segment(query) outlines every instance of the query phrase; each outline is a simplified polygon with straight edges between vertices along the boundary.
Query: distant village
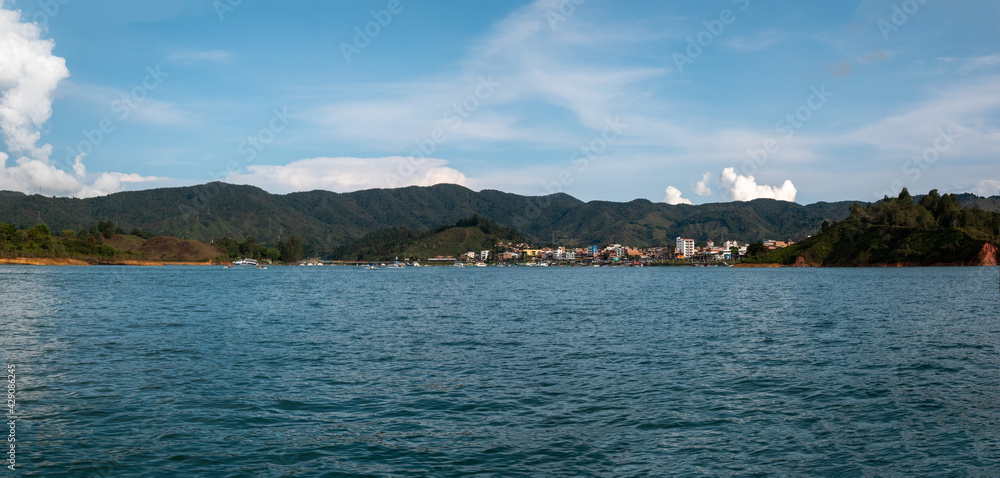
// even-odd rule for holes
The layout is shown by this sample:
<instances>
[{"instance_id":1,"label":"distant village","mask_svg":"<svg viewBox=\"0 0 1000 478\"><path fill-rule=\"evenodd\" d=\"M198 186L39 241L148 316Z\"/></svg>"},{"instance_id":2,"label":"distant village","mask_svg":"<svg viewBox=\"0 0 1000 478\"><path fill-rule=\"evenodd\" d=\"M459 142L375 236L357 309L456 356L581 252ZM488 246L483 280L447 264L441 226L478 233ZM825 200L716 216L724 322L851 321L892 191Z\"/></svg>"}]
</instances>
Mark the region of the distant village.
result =
<instances>
[{"instance_id":1,"label":"distant village","mask_svg":"<svg viewBox=\"0 0 1000 478\"><path fill-rule=\"evenodd\" d=\"M439 256L426 259L428 263L483 263L491 261L505 263L551 263L563 265L646 265L660 263L688 263L705 264L739 260L745 258L750 244L741 244L737 241L727 241L717 244L710 240L699 246L694 239L678 237L675 246L644 248L638 248L617 244L612 244L604 247L593 245L582 248L554 247L534 248L529 244L518 244L504 243L498 248L504 251L491 257L491 251L470 251L458 257L448 256ZM765 240L762 245L769 250L779 249L795 244L794 241Z\"/></svg>"}]
</instances>

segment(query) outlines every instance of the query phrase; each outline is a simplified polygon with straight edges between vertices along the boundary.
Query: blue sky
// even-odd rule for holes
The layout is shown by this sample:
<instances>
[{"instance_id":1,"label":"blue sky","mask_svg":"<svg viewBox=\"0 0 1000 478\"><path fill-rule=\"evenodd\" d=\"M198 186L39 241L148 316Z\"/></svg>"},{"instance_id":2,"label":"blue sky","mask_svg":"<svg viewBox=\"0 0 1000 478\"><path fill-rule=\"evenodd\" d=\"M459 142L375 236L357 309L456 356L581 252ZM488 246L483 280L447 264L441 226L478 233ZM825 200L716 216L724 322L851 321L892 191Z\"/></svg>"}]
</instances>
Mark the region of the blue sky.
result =
<instances>
[{"instance_id":1,"label":"blue sky","mask_svg":"<svg viewBox=\"0 0 1000 478\"><path fill-rule=\"evenodd\" d=\"M584 200L651 200L693 204L768 197L805 203L851 199L872 200L906 187L916 194L935 188L949 192L1000 193L1000 4L994 1L882 0L809 2L742 0L688 2L577 0L471 2L415 0L334 1L164 0L137 3L120 0L0 0L0 130L2 134L0 188L63 196L93 196L121 190L196 184L217 180L256 185L276 193L317 189L339 191L448 182L526 194L565 192Z\"/></svg>"}]
</instances>

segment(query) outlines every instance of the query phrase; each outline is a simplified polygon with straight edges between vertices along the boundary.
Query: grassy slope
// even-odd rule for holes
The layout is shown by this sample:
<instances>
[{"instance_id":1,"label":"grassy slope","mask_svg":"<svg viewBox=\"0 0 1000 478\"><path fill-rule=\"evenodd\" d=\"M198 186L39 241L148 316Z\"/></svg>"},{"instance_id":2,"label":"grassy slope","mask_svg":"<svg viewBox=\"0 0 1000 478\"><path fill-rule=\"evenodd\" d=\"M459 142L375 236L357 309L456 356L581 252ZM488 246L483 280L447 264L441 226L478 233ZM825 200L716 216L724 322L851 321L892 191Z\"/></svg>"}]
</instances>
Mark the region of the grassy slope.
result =
<instances>
[{"instance_id":1,"label":"grassy slope","mask_svg":"<svg viewBox=\"0 0 1000 478\"><path fill-rule=\"evenodd\" d=\"M205 262L225 255L223 251L214 246L195 240L187 240L170 237L154 237L148 240L135 236L117 234L101 241L119 251L132 251L140 254L143 259L176 262Z\"/></svg>"},{"instance_id":2,"label":"grassy slope","mask_svg":"<svg viewBox=\"0 0 1000 478\"><path fill-rule=\"evenodd\" d=\"M405 250L405 256L413 258L419 257L424 259L439 256L451 256L455 257L470 251L478 252L488 249L487 244L488 238L486 234L477 227L467 227L465 228L453 228L421 239L409 245Z\"/></svg>"}]
</instances>

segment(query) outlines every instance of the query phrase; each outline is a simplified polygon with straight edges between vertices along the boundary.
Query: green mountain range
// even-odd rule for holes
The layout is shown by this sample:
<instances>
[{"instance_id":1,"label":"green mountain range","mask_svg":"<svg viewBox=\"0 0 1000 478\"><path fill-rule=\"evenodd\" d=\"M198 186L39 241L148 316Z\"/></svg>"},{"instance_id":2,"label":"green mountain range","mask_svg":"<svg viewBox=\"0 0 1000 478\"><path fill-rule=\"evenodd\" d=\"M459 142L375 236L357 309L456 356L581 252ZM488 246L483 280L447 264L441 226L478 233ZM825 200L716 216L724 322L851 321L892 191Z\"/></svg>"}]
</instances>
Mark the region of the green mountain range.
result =
<instances>
[{"instance_id":1,"label":"green mountain range","mask_svg":"<svg viewBox=\"0 0 1000 478\"><path fill-rule=\"evenodd\" d=\"M623 203L600 201L584 202L565 194L533 197L488 190L477 192L455 185L369 190L340 194L324 190L278 195L253 187L215 182L198 186L123 192L89 199L57 198L0 191L0 221L27 227L44 223L53 231L76 230L99 221L111 221L126 230L140 228L155 234L208 241L226 236L240 240L252 235L258 242L274 245L294 235L303 238L306 255L331 256L337 247L355 241L372 232L397 227L423 231L477 215L517 229L534 244L557 243L569 246L618 243L641 247L672 244L677 236L706 240L735 239L748 242L759 240L798 238L813 234L823 221L837 221L848 217L852 201L804 205L771 200L674 206L642 200ZM1000 198L981 199L967 194L959 200L979 200L1000 207Z\"/></svg>"}]
</instances>

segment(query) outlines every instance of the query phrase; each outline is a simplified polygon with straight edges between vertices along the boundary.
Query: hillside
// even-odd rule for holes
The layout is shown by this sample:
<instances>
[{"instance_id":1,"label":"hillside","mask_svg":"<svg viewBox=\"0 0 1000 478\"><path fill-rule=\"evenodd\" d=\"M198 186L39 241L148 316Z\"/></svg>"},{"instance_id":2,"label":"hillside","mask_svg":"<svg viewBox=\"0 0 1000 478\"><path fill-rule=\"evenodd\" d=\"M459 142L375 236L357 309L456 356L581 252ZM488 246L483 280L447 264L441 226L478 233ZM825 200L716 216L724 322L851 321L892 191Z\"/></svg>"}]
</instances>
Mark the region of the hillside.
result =
<instances>
[{"instance_id":1,"label":"hillside","mask_svg":"<svg viewBox=\"0 0 1000 478\"><path fill-rule=\"evenodd\" d=\"M501 242L520 243L526 240L517 230L502 226L491 220L476 216L458 221L454 226L443 226L427 231L422 231L406 228L392 228L373 232L356 241L338 247L331 256L336 260L389 260L406 258L420 260L440 256L450 256L455 257L470 251L479 252L485 250L496 252Z\"/></svg>"},{"instance_id":2,"label":"hillside","mask_svg":"<svg viewBox=\"0 0 1000 478\"><path fill-rule=\"evenodd\" d=\"M788 248L773 251L751 258L748 262L809 265L838 266L969 264L995 264L997 259L983 256L995 255L1000 227L1000 214L977 209L962 208L957 195L939 195L935 190L915 203L905 188L898 198L885 200L868 206L855 206L847 219L831 225L825 225L823 232Z\"/></svg>"},{"instance_id":3,"label":"hillside","mask_svg":"<svg viewBox=\"0 0 1000 478\"><path fill-rule=\"evenodd\" d=\"M225 254L216 247L199 241L178 239L173 237L155 237L148 239L132 235L95 233L91 235L82 229L79 234L71 230L67 230L55 236L46 225L36 225L26 230L20 230L12 224L0 223L0 258L9 259L66 259L72 261L66 263L119 263L147 261L182 262L205 262L222 258ZM60 262L49 262L55 264Z\"/></svg>"},{"instance_id":4,"label":"hillside","mask_svg":"<svg viewBox=\"0 0 1000 478\"><path fill-rule=\"evenodd\" d=\"M477 214L516 228L534 243L558 242L567 245L601 244L614 242L638 246L668 245L679 235L699 240L733 238L748 241L770 238L797 238L811 234L822 221L846 218L851 202L819 203L806 206L771 200L709 204L697 206L674 206L642 200L623 203L596 201L585 203L565 194L531 197L489 190L477 192L455 185L370 190L341 194L321 190L275 196L255 187L213 183L199 186L124 192L90 199L55 198L9 192L0 192L0 221L29 227L42 222L54 230L77 229L99 221L110 221L125 229L140 228L158 235L210 241L225 236L241 240L252 235L257 241L273 245L294 235L304 238L307 255L329 256L333 249L375 231L395 227L424 230Z\"/></svg>"},{"instance_id":5,"label":"hillside","mask_svg":"<svg viewBox=\"0 0 1000 478\"><path fill-rule=\"evenodd\" d=\"M226 255L223 251L212 245L197 240L181 239L174 237L154 237L147 240L136 236L116 234L101 241L120 251L130 251L138 253L151 260L186 262L204 262L214 260Z\"/></svg>"}]
</instances>

